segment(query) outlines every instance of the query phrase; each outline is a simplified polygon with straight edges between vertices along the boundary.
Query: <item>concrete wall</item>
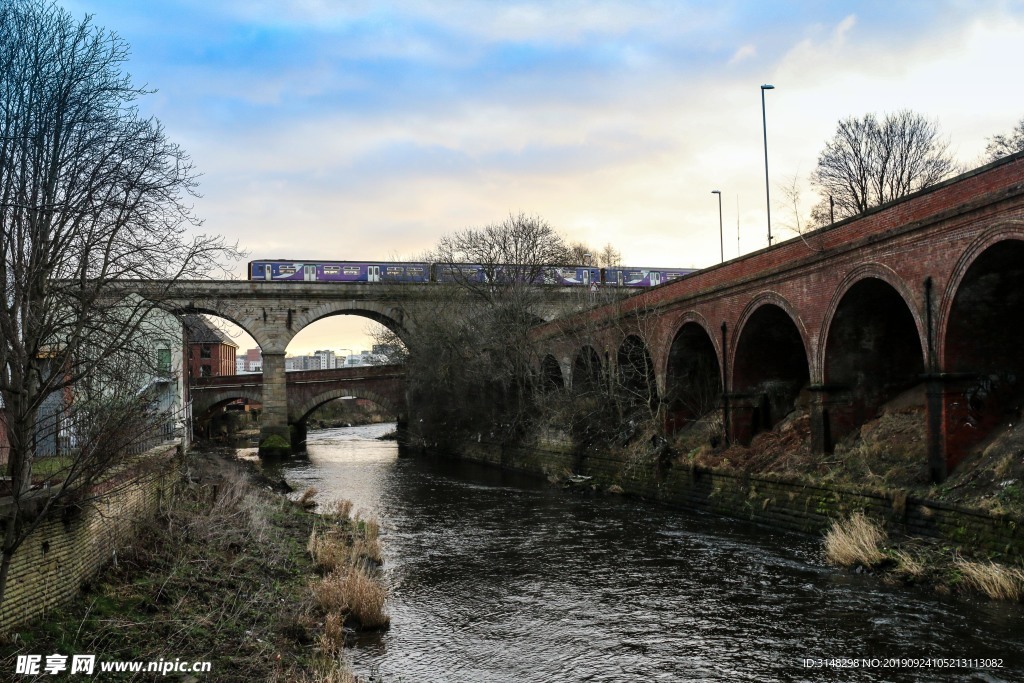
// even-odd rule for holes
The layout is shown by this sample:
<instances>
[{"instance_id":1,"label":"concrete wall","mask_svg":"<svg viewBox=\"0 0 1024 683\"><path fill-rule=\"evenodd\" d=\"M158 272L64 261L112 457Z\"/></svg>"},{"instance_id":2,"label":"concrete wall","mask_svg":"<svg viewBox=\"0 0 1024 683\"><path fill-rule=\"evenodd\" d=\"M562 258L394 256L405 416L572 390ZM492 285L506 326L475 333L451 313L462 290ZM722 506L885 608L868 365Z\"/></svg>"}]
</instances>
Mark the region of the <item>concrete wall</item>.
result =
<instances>
[{"instance_id":1,"label":"concrete wall","mask_svg":"<svg viewBox=\"0 0 1024 683\"><path fill-rule=\"evenodd\" d=\"M117 552L133 542L138 521L155 514L160 501L170 490L175 478L172 449L153 457L160 462L159 472L120 484L108 481L107 486L113 486L112 492L84 509L58 509L45 520L24 542L15 554L9 575L3 603L0 607L0 633L12 632L19 625L71 600L79 593L82 583L90 579L111 562Z\"/></svg>"}]
</instances>

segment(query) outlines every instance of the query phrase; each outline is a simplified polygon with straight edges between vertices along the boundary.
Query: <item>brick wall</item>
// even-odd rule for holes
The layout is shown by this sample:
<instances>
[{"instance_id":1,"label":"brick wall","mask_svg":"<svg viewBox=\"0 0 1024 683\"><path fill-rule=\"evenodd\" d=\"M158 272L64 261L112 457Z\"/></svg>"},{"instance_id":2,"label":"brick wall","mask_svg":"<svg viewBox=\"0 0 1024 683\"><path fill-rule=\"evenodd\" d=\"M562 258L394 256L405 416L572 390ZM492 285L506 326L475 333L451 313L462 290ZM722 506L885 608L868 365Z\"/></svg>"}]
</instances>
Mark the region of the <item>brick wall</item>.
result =
<instances>
[{"instance_id":1,"label":"brick wall","mask_svg":"<svg viewBox=\"0 0 1024 683\"><path fill-rule=\"evenodd\" d=\"M922 500L895 491L888 495L852 489L814 485L766 475L746 476L700 468L675 466L660 472L652 462L629 464L621 454L593 452L580 457L556 438L540 439L536 448L509 448L494 444L470 443L459 449L462 458L546 477L568 471L594 477L593 482L603 488L616 483L627 493L664 504L746 520L782 529L815 535L824 534L834 519L845 518L858 509L886 525L889 532L937 539L951 545L1012 561L1024 561L1024 519L966 509L936 501Z\"/></svg>"},{"instance_id":2,"label":"brick wall","mask_svg":"<svg viewBox=\"0 0 1024 683\"><path fill-rule=\"evenodd\" d=\"M82 583L95 575L116 557L116 553L133 542L137 521L155 513L161 499L169 490L175 475L171 462L172 449L168 452L153 455L162 462L158 473L118 487L95 503L81 510L55 511L27 538L15 554L8 578L4 600L0 608L0 633L11 632L19 625L71 600L79 593Z\"/></svg>"}]
</instances>

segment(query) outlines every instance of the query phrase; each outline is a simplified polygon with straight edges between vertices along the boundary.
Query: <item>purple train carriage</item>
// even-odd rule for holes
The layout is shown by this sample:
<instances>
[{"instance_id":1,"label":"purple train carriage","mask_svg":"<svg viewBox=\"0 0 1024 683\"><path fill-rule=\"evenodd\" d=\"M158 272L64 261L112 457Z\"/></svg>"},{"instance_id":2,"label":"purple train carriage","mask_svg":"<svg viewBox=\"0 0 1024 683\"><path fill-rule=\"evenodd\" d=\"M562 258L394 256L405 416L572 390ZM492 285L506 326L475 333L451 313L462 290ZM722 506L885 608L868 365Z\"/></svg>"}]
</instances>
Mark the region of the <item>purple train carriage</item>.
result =
<instances>
[{"instance_id":1,"label":"purple train carriage","mask_svg":"<svg viewBox=\"0 0 1024 683\"><path fill-rule=\"evenodd\" d=\"M515 267L503 266L489 267L473 264L443 264L420 262L370 262L266 259L250 261L248 265L249 280L301 282L392 282L415 283L464 281L484 282L522 276ZM690 274L695 269L671 269L640 267L624 267L604 268L581 266L559 266L548 269L534 280L539 284L591 287L595 285L638 288L655 286Z\"/></svg>"}]
</instances>

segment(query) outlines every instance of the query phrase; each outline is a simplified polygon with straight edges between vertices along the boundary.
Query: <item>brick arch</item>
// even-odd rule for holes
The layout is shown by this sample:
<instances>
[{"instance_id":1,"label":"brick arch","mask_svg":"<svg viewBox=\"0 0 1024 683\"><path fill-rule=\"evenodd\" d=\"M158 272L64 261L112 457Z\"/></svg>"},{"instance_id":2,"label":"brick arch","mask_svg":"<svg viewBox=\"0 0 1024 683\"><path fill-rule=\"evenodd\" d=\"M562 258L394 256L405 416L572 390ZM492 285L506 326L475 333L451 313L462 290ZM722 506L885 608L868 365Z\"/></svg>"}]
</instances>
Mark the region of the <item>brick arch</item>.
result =
<instances>
[{"instance_id":1,"label":"brick arch","mask_svg":"<svg viewBox=\"0 0 1024 683\"><path fill-rule=\"evenodd\" d=\"M946 370L946 344L951 312L958 292L968 271L978 258L990 248L1002 242L1011 241L1024 241L1024 220L1010 220L996 223L981 234L967 247L954 266L937 307L937 314L935 322L935 353L941 370Z\"/></svg>"},{"instance_id":2,"label":"brick arch","mask_svg":"<svg viewBox=\"0 0 1024 683\"><path fill-rule=\"evenodd\" d=\"M766 305L775 305L784 311L797 328L808 362L808 371L812 373L816 363L816 349L812 348L806 327L796 309L786 298L774 291L766 291L755 296L744 308L730 334L728 354L729 355L728 374L726 378L726 391L731 390L733 383L733 375L736 364L738 344L751 317L761 308ZM818 381L812 374L811 381Z\"/></svg>"},{"instance_id":3,"label":"brick arch","mask_svg":"<svg viewBox=\"0 0 1024 683\"><path fill-rule=\"evenodd\" d=\"M711 326L703 315L693 310L688 310L676 317L669 326L670 333L666 339L667 343L658 346L663 349L662 358L657 359L656 368L663 378L667 377L668 365L670 358L672 345L685 324L696 323L707 333L714 347L720 366L722 358L721 339L720 332Z\"/></svg>"},{"instance_id":4,"label":"brick arch","mask_svg":"<svg viewBox=\"0 0 1024 683\"><path fill-rule=\"evenodd\" d=\"M816 354L812 369L812 381L825 382L825 363L829 333L839 306L846 294L857 284L867 279L877 279L891 286L902 299L913 319L917 330L922 356L927 353L927 324L922 311L913 293L902 278L892 269L884 265L876 263L865 263L851 270L838 285L826 310L818 339Z\"/></svg>"},{"instance_id":5,"label":"brick arch","mask_svg":"<svg viewBox=\"0 0 1024 683\"><path fill-rule=\"evenodd\" d=\"M252 318L251 314L246 313L239 309L229 305L212 305L208 302L199 303L190 301L188 305L161 306L166 310L176 315L191 314L204 314L222 318L237 326L249 335L263 351L267 339L264 331Z\"/></svg>"},{"instance_id":6,"label":"brick arch","mask_svg":"<svg viewBox=\"0 0 1024 683\"><path fill-rule=\"evenodd\" d=\"M299 423L304 421L315 409L331 400L348 397L370 400L388 410L401 421L403 414L398 401L371 390L346 388L340 388L321 393L307 400L296 409L290 409L289 423Z\"/></svg>"},{"instance_id":7,"label":"brick arch","mask_svg":"<svg viewBox=\"0 0 1024 683\"><path fill-rule=\"evenodd\" d=\"M259 387L247 388L240 388L237 387L222 391L199 391L192 389L192 404L193 418L197 420L205 418L215 409L239 398L246 399L253 403L260 403L262 399L262 394Z\"/></svg>"},{"instance_id":8,"label":"brick arch","mask_svg":"<svg viewBox=\"0 0 1024 683\"><path fill-rule=\"evenodd\" d=\"M668 343L663 367L664 377L662 394L665 401L665 429L670 433L674 432L717 407L721 401L723 385L720 335L716 335L703 316L693 311L688 311L673 321L673 334ZM677 348L679 342L679 355L675 356L677 364L673 366L673 350ZM692 328L698 337L687 333L683 332ZM703 333L702 339L698 331Z\"/></svg>"},{"instance_id":9,"label":"brick arch","mask_svg":"<svg viewBox=\"0 0 1024 683\"><path fill-rule=\"evenodd\" d=\"M601 355L593 345L584 343L575 353L572 358L570 378L570 384L574 391L578 391L586 388L593 389L602 387L607 370L604 366Z\"/></svg>"}]
</instances>

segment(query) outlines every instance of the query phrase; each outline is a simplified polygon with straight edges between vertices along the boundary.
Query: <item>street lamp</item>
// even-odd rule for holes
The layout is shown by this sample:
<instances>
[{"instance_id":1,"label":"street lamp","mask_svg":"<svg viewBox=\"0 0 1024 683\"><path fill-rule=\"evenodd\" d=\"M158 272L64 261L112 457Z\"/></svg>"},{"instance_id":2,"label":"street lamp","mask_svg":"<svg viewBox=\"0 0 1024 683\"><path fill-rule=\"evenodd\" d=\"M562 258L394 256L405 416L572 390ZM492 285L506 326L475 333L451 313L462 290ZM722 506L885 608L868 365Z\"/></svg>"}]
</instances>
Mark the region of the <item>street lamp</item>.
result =
<instances>
[{"instance_id":1,"label":"street lamp","mask_svg":"<svg viewBox=\"0 0 1024 683\"><path fill-rule=\"evenodd\" d=\"M765 171L766 185L766 200L768 231L768 246L771 247L772 240L770 216L770 198L768 168L767 135L766 130L765 97L765 90L774 89L774 86L770 84L764 84L760 86L761 90L763 126L764 138Z\"/></svg>"},{"instance_id":2,"label":"street lamp","mask_svg":"<svg viewBox=\"0 0 1024 683\"><path fill-rule=\"evenodd\" d=\"M724 264L724 241L723 230L722 207L722 202L721 193L719 190L715 190L711 193L718 195L719 212L720 222L720 240L721 260Z\"/></svg>"}]
</instances>

